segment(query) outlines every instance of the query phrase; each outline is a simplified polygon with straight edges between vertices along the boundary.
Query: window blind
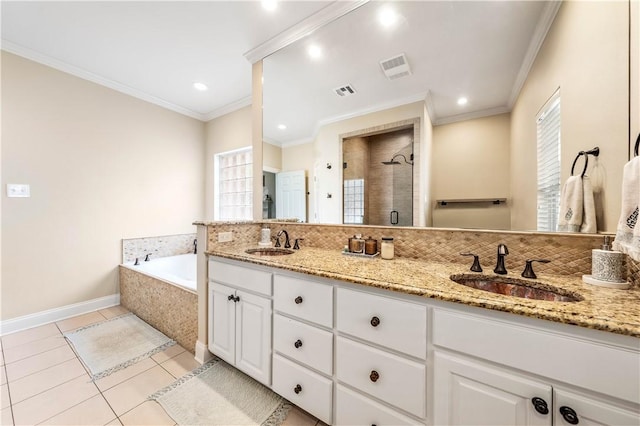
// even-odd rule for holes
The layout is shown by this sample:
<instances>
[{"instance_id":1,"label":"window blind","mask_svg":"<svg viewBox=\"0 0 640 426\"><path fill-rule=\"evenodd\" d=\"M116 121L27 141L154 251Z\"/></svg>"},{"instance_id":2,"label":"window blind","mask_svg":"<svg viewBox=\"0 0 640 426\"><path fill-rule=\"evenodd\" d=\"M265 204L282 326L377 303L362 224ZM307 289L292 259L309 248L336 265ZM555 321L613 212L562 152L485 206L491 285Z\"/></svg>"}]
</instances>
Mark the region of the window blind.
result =
<instances>
[{"instance_id":1,"label":"window blind","mask_svg":"<svg viewBox=\"0 0 640 426\"><path fill-rule=\"evenodd\" d=\"M558 219L561 186L560 181L560 158L561 136L560 97L559 90L547 103L537 118L537 231L556 231Z\"/></svg>"},{"instance_id":2,"label":"window blind","mask_svg":"<svg viewBox=\"0 0 640 426\"><path fill-rule=\"evenodd\" d=\"M218 154L216 156L217 186L216 197L216 220L251 220L253 216L252 208L253 188L253 176L252 153L251 147L246 149L239 150Z\"/></svg>"}]
</instances>

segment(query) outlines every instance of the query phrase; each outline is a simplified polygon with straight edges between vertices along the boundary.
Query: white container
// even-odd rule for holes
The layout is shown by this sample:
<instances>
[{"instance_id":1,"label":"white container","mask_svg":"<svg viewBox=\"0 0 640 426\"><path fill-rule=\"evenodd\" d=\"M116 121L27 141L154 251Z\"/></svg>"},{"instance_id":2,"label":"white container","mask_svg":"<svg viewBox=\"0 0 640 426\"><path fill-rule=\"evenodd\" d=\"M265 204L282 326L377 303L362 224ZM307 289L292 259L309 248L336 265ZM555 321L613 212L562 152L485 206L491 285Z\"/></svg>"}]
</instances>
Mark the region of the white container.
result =
<instances>
[{"instance_id":1,"label":"white container","mask_svg":"<svg viewBox=\"0 0 640 426\"><path fill-rule=\"evenodd\" d=\"M389 260L394 258L394 245L393 238L391 237L382 237L381 250L381 258L384 259Z\"/></svg>"}]
</instances>

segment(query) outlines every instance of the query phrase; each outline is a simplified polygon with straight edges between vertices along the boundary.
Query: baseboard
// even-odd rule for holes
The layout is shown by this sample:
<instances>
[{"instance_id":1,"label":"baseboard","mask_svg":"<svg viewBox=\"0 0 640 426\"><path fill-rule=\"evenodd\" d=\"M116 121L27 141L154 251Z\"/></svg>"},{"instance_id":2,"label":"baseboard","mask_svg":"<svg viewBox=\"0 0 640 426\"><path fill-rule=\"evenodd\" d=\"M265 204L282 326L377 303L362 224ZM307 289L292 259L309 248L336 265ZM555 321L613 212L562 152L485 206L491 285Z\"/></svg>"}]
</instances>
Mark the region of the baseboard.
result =
<instances>
[{"instance_id":1,"label":"baseboard","mask_svg":"<svg viewBox=\"0 0 640 426\"><path fill-rule=\"evenodd\" d=\"M199 341L197 341L195 347L195 360L201 364L205 363L213 357L213 355L209 351L206 345Z\"/></svg>"},{"instance_id":2,"label":"baseboard","mask_svg":"<svg viewBox=\"0 0 640 426\"><path fill-rule=\"evenodd\" d=\"M115 294L87 301L52 309L7 320L0 321L0 336L58 321L75 316L118 305L120 304L120 294Z\"/></svg>"}]
</instances>

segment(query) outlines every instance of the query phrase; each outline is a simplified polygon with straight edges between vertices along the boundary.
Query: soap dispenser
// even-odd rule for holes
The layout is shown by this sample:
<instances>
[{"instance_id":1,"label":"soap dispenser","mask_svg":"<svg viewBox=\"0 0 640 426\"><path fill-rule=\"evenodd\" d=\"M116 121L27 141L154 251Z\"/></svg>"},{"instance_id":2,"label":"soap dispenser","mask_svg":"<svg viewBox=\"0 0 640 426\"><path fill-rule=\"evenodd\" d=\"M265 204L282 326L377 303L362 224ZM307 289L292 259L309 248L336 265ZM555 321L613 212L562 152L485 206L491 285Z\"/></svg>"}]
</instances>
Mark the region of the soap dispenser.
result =
<instances>
[{"instance_id":1,"label":"soap dispenser","mask_svg":"<svg viewBox=\"0 0 640 426\"><path fill-rule=\"evenodd\" d=\"M605 235L601 249L592 249L592 275L583 275L583 281L588 284L611 288L624 289L628 289L631 285L627 282L626 275L626 255L621 252L611 250L610 237Z\"/></svg>"}]
</instances>

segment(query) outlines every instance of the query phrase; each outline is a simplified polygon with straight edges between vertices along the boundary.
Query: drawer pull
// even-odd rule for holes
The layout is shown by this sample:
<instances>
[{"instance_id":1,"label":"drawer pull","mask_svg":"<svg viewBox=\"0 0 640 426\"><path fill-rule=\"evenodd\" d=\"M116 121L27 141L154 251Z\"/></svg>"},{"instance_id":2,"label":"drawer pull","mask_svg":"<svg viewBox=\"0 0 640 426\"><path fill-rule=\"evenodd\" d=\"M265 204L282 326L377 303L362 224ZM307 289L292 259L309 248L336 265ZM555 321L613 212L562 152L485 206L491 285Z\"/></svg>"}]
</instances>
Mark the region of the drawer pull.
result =
<instances>
[{"instance_id":1,"label":"drawer pull","mask_svg":"<svg viewBox=\"0 0 640 426\"><path fill-rule=\"evenodd\" d=\"M294 344L295 348L300 348L302 345L302 341L298 339Z\"/></svg>"},{"instance_id":2,"label":"drawer pull","mask_svg":"<svg viewBox=\"0 0 640 426\"><path fill-rule=\"evenodd\" d=\"M566 422L573 425L580 423L576 412L571 408L566 406L563 406L559 408L560 415L561 414Z\"/></svg>"},{"instance_id":3,"label":"drawer pull","mask_svg":"<svg viewBox=\"0 0 640 426\"><path fill-rule=\"evenodd\" d=\"M372 317L370 322L373 327L377 327L380 323L380 319L376 316Z\"/></svg>"},{"instance_id":4,"label":"drawer pull","mask_svg":"<svg viewBox=\"0 0 640 426\"><path fill-rule=\"evenodd\" d=\"M379 378L380 376L378 372L374 370L372 370L369 377L372 382L376 382Z\"/></svg>"},{"instance_id":5,"label":"drawer pull","mask_svg":"<svg viewBox=\"0 0 640 426\"><path fill-rule=\"evenodd\" d=\"M302 389L301 385L297 384L294 389L294 391L297 395L298 394L302 391Z\"/></svg>"},{"instance_id":6,"label":"drawer pull","mask_svg":"<svg viewBox=\"0 0 640 426\"><path fill-rule=\"evenodd\" d=\"M548 407L546 401L543 399L538 397L534 397L531 401L534 406L535 410L539 413L545 415L549 413Z\"/></svg>"},{"instance_id":7,"label":"drawer pull","mask_svg":"<svg viewBox=\"0 0 640 426\"><path fill-rule=\"evenodd\" d=\"M303 302L303 298L301 296L297 296L294 301L295 301L296 304L301 304Z\"/></svg>"}]
</instances>

